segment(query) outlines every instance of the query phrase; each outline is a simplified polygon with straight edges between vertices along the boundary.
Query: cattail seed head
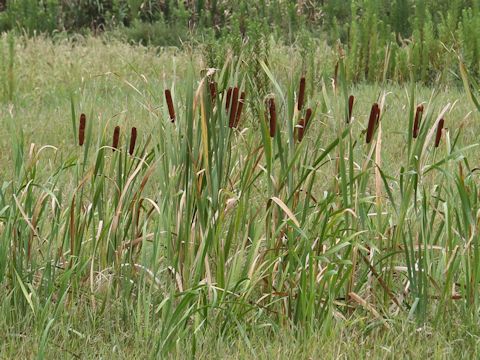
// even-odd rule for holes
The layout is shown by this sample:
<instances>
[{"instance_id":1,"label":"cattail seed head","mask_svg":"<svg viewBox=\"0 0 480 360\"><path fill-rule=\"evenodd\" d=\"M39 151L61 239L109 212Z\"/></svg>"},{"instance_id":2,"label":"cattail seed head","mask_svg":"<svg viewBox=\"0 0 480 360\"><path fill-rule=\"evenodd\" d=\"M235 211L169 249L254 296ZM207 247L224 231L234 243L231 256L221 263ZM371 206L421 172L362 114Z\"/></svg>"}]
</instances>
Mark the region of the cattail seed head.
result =
<instances>
[{"instance_id":1,"label":"cattail seed head","mask_svg":"<svg viewBox=\"0 0 480 360\"><path fill-rule=\"evenodd\" d=\"M298 125L297 124L298 134L298 140L300 143L303 139L306 125L306 121L304 119L300 119Z\"/></svg>"},{"instance_id":2,"label":"cattail seed head","mask_svg":"<svg viewBox=\"0 0 480 360\"><path fill-rule=\"evenodd\" d=\"M300 81L299 93L298 98L297 108L300 112L303 106L305 93L305 85L306 87L305 77L302 77Z\"/></svg>"},{"instance_id":3,"label":"cattail seed head","mask_svg":"<svg viewBox=\"0 0 480 360\"><path fill-rule=\"evenodd\" d=\"M348 105L348 116L347 123L349 123L350 122L352 117L353 107L355 99L356 98L352 95L349 96Z\"/></svg>"},{"instance_id":4,"label":"cattail seed head","mask_svg":"<svg viewBox=\"0 0 480 360\"><path fill-rule=\"evenodd\" d=\"M129 147L129 154L132 155L133 155L135 147L137 136L137 131L136 127L132 127L131 132L130 142Z\"/></svg>"},{"instance_id":5,"label":"cattail seed head","mask_svg":"<svg viewBox=\"0 0 480 360\"><path fill-rule=\"evenodd\" d=\"M238 102L238 106L236 114L235 122L234 127L237 128L239 123L245 100L246 95L245 92L242 92L240 96L240 100Z\"/></svg>"},{"instance_id":6,"label":"cattail seed head","mask_svg":"<svg viewBox=\"0 0 480 360\"><path fill-rule=\"evenodd\" d=\"M376 126L380 115L379 108L377 103L374 103L372 106L369 119L367 130L366 139L366 143L368 144L371 142L374 132Z\"/></svg>"},{"instance_id":7,"label":"cattail seed head","mask_svg":"<svg viewBox=\"0 0 480 360\"><path fill-rule=\"evenodd\" d=\"M119 140L120 132L120 127L118 126L116 126L114 130L113 140L112 145L112 149L114 152L117 148L118 149Z\"/></svg>"},{"instance_id":8,"label":"cattail seed head","mask_svg":"<svg viewBox=\"0 0 480 360\"><path fill-rule=\"evenodd\" d=\"M79 146L81 146L84 144L85 136L86 121L86 117L85 114L82 113L80 116L79 133Z\"/></svg>"},{"instance_id":9,"label":"cattail seed head","mask_svg":"<svg viewBox=\"0 0 480 360\"><path fill-rule=\"evenodd\" d=\"M423 109L423 105L419 105L416 109L414 124L412 134L413 138L417 138L418 137L420 125L424 108Z\"/></svg>"},{"instance_id":10,"label":"cattail seed head","mask_svg":"<svg viewBox=\"0 0 480 360\"><path fill-rule=\"evenodd\" d=\"M231 98L233 89L230 86L227 90L226 97L226 102L225 107L226 105L226 110L228 111L230 107Z\"/></svg>"},{"instance_id":11,"label":"cattail seed head","mask_svg":"<svg viewBox=\"0 0 480 360\"><path fill-rule=\"evenodd\" d=\"M213 81L209 83L209 87L210 95L213 103L215 101L217 93L217 86L216 82Z\"/></svg>"},{"instance_id":12,"label":"cattail seed head","mask_svg":"<svg viewBox=\"0 0 480 360\"><path fill-rule=\"evenodd\" d=\"M309 108L306 110L305 119L305 127L307 126L309 122L312 115L312 110L313 109Z\"/></svg>"},{"instance_id":13,"label":"cattail seed head","mask_svg":"<svg viewBox=\"0 0 480 360\"><path fill-rule=\"evenodd\" d=\"M230 128L234 127L235 123L236 116L238 104L239 88L237 87L233 88L232 101L230 112L229 121L229 126Z\"/></svg>"},{"instance_id":14,"label":"cattail seed head","mask_svg":"<svg viewBox=\"0 0 480 360\"><path fill-rule=\"evenodd\" d=\"M338 72L339 66L339 62L337 60L337 64L336 62L334 71L333 86L335 90L337 88Z\"/></svg>"},{"instance_id":15,"label":"cattail seed head","mask_svg":"<svg viewBox=\"0 0 480 360\"><path fill-rule=\"evenodd\" d=\"M435 147L438 147L440 143L442 134L442 132L444 125L444 120L445 119L441 118L438 124L437 129L435 143Z\"/></svg>"},{"instance_id":16,"label":"cattail seed head","mask_svg":"<svg viewBox=\"0 0 480 360\"><path fill-rule=\"evenodd\" d=\"M274 138L276 130L276 111L274 98L270 98L269 101L269 105L270 125L270 137Z\"/></svg>"},{"instance_id":17,"label":"cattail seed head","mask_svg":"<svg viewBox=\"0 0 480 360\"><path fill-rule=\"evenodd\" d=\"M173 123L174 122L176 117L172 99L171 92L169 89L166 89L165 92L165 98L167 103L170 119Z\"/></svg>"}]
</instances>

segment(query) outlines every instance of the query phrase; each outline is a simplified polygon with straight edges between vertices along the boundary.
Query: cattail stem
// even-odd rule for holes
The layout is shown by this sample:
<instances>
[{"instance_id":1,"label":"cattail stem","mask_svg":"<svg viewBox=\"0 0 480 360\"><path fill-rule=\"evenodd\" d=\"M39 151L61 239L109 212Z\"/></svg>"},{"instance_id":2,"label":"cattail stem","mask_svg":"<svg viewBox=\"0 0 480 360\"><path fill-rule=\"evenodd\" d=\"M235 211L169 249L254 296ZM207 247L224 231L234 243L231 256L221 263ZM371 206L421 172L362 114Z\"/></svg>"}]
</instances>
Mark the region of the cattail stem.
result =
<instances>
[{"instance_id":1,"label":"cattail stem","mask_svg":"<svg viewBox=\"0 0 480 360\"><path fill-rule=\"evenodd\" d=\"M441 140L442 132L444 125L444 120L442 117L439 121L437 128L435 143L435 145L436 149L439 145Z\"/></svg>"},{"instance_id":2,"label":"cattail stem","mask_svg":"<svg viewBox=\"0 0 480 360\"><path fill-rule=\"evenodd\" d=\"M235 87L233 90L232 101L230 112L229 121L229 127L232 128L234 127L235 123L236 114L238 105L238 101L239 91L238 87Z\"/></svg>"},{"instance_id":3,"label":"cattail stem","mask_svg":"<svg viewBox=\"0 0 480 360\"><path fill-rule=\"evenodd\" d=\"M269 100L269 104L270 124L270 137L274 138L276 131L276 111L274 98L270 98Z\"/></svg>"},{"instance_id":4,"label":"cattail stem","mask_svg":"<svg viewBox=\"0 0 480 360\"><path fill-rule=\"evenodd\" d=\"M168 108L170 118L171 122L174 122L176 117L172 99L171 92L169 89L166 89L165 92L165 96Z\"/></svg>"},{"instance_id":5,"label":"cattail stem","mask_svg":"<svg viewBox=\"0 0 480 360\"><path fill-rule=\"evenodd\" d=\"M366 143L369 144L372 140L376 125L378 124L378 121L380 114L379 108L377 103L374 103L372 106L369 119L367 130L366 139Z\"/></svg>"},{"instance_id":6,"label":"cattail stem","mask_svg":"<svg viewBox=\"0 0 480 360\"><path fill-rule=\"evenodd\" d=\"M129 147L129 154L132 155L133 155L135 147L137 136L137 131L136 127L132 127L131 132L130 142Z\"/></svg>"},{"instance_id":7,"label":"cattail stem","mask_svg":"<svg viewBox=\"0 0 480 360\"><path fill-rule=\"evenodd\" d=\"M82 113L80 116L79 133L79 146L82 146L84 143L85 137L86 119L86 115Z\"/></svg>"},{"instance_id":8,"label":"cattail stem","mask_svg":"<svg viewBox=\"0 0 480 360\"><path fill-rule=\"evenodd\" d=\"M245 100L245 96L246 96L245 92L242 92L240 96L240 100L238 101L238 105L234 127L237 128L239 123Z\"/></svg>"},{"instance_id":9,"label":"cattail stem","mask_svg":"<svg viewBox=\"0 0 480 360\"><path fill-rule=\"evenodd\" d=\"M423 111L424 110L423 105L419 105L418 107L417 105L415 117L413 130L412 133L413 138L417 138L419 134L419 130L422 117Z\"/></svg>"},{"instance_id":10,"label":"cattail stem","mask_svg":"<svg viewBox=\"0 0 480 360\"><path fill-rule=\"evenodd\" d=\"M352 117L354 101L355 101L355 97L352 95L349 96L348 105L348 116L347 123L349 123L351 121Z\"/></svg>"},{"instance_id":11,"label":"cattail stem","mask_svg":"<svg viewBox=\"0 0 480 360\"><path fill-rule=\"evenodd\" d=\"M306 87L305 77L302 77L300 81L300 83L298 99L297 107L298 111L301 111L303 107L305 92L305 85Z\"/></svg>"}]
</instances>

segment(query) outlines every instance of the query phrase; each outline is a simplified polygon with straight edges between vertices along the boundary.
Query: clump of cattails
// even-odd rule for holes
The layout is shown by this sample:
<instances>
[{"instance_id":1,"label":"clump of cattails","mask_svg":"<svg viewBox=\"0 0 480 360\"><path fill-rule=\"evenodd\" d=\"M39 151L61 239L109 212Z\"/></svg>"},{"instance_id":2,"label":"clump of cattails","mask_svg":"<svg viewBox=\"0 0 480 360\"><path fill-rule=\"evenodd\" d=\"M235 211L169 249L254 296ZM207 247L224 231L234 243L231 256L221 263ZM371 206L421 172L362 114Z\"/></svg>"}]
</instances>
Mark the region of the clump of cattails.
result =
<instances>
[{"instance_id":1,"label":"clump of cattails","mask_svg":"<svg viewBox=\"0 0 480 360\"><path fill-rule=\"evenodd\" d=\"M238 102L238 106L237 108L235 120L234 127L237 128L240 121L240 119L243 108L245 102L245 98L246 96L245 92L242 92L240 96L240 98Z\"/></svg>"},{"instance_id":2,"label":"clump of cattails","mask_svg":"<svg viewBox=\"0 0 480 360\"><path fill-rule=\"evenodd\" d=\"M298 111L301 111L303 106L305 93L305 85L306 87L305 77L302 77L300 81L299 93L298 97L297 106Z\"/></svg>"},{"instance_id":3,"label":"clump of cattails","mask_svg":"<svg viewBox=\"0 0 480 360\"><path fill-rule=\"evenodd\" d=\"M270 137L274 138L276 130L276 111L274 98L270 98L268 102L268 106L270 118Z\"/></svg>"},{"instance_id":4,"label":"clump of cattails","mask_svg":"<svg viewBox=\"0 0 480 360\"><path fill-rule=\"evenodd\" d=\"M348 105L348 116L347 123L349 123L351 121L352 117L354 101L355 101L355 97L352 95L349 96Z\"/></svg>"},{"instance_id":5,"label":"clump of cattails","mask_svg":"<svg viewBox=\"0 0 480 360\"><path fill-rule=\"evenodd\" d=\"M137 131L136 127L132 127L131 132L129 148L129 154L132 155L133 155L135 148L136 141L137 137Z\"/></svg>"},{"instance_id":6,"label":"clump of cattails","mask_svg":"<svg viewBox=\"0 0 480 360\"><path fill-rule=\"evenodd\" d=\"M116 126L114 130L112 146L112 150L114 151L118 149L119 140L120 132L120 127L118 126Z\"/></svg>"},{"instance_id":7,"label":"clump of cattails","mask_svg":"<svg viewBox=\"0 0 480 360\"><path fill-rule=\"evenodd\" d=\"M424 108L423 105L419 105L418 107L417 105L415 116L412 134L413 138L417 138L419 134L419 130L423 112Z\"/></svg>"},{"instance_id":8,"label":"clump of cattails","mask_svg":"<svg viewBox=\"0 0 480 360\"><path fill-rule=\"evenodd\" d=\"M84 144L85 136L86 121L86 117L85 114L82 113L80 116L79 133L79 146L81 146Z\"/></svg>"},{"instance_id":9,"label":"clump of cattails","mask_svg":"<svg viewBox=\"0 0 480 360\"><path fill-rule=\"evenodd\" d=\"M167 104L168 109L171 122L174 122L176 117L172 99L171 92L169 89L166 89L165 92L165 97Z\"/></svg>"},{"instance_id":10,"label":"clump of cattails","mask_svg":"<svg viewBox=\"0 0 480 360\"><path fill-rule=\"evenodd\" d=\"M369 144L372 140L375 129L378 124L380 115L380 111L379 107L377 103L374 103L372 106L369 119L367 130L366 139L366 143Z\"/></svg>"},{"instance_id":11,"label":"clump of cattails","mask_svg":"<svg viewBox=\"0 0 480 360\"><path fill-rule=\"evenodd\" d=\"M226 95L226 101L225 106L227 111L229 110L230 106L231 99L233 88L229 87L227 90Z\"/></svg>"},{"instance_id":12,"label":"clump of cattails","mask_svg":"<svg viewBox=\"0 0 480 360\"><path fill-rule=\"evenodd\" d=\"M435 143L435 147L438 147L440 143L442 134L442 132L444 125L444 120L445 119L441 118L437 126L436 136Z\"/></svg>"}]
</instances>

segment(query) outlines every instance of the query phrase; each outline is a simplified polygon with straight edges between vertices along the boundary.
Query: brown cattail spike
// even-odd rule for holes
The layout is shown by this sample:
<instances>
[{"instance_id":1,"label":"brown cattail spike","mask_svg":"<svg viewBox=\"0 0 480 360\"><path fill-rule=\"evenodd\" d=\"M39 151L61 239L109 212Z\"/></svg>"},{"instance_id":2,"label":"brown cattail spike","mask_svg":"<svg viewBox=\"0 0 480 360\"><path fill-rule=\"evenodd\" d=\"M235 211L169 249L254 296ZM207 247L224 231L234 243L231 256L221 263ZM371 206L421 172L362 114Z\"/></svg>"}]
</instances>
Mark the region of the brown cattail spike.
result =
<instances>
[{"instance_id":1,"label":"brown cattail spike","mask_svg":"<svg viewBox=\"0 0 480 360\"><path fill-rule=\"evenodd\" d=\"M86 121L86 117L85 114L82 113L80 116L79 133L79 146L81 146L84 144L85 136Z\"/></svg>"},{"instance_id":2,"label":"brown cattail spike","mask_svg":"<svg viewBox=\"0 0 480 360\"><path fill-rule=\"evenodd\" d=\"M274 138L276 131L276 111L274 98L270 98L269 101L269 105L270 125L270 137Z\"/></svg>"},{"instance_id":3,"label":"brown cattail spike","mask_svg":"<svg viewBox=\"0 0 480 360\"><path fill-rule=\"evenodd\" d=\"M297 107L298 111L301 111L303 106L305 93L305 85L306 85L305 81L305 77L302 77L300 81L300 85L298 99Z\"/></svg>"},{"instance_id":4,"label":"brown cattail spike","mask_svg":"<svg viewBox=\"0 0 480 360\"><path fill-rule=\"evenodd\" d=\"M120 131L120 127L118 126L116 126L114 130L114 132L112 146L113 149L111 150L116 151L114 150L118 149L119 139Z\"/></svg>"},{"instance_id":5,"label":"brown cattail spike","mask_svg":"<svg viewBox=\"0 0 480 360\"><path fill-rule=\"evenodd\" d=\"M132 127L131 132L130 142L129 147L129 154L132 155L133 155L135 147L137 136L137 131L136 127Z\"/></svg>"},{"instance_id":6,"label":"brown cattail spike","mask_svg":"<svg viewBox=\"0 0 480 360\"><path fill-rule=\"evenodd\" d=\"M230 86L227 90L226 97L226 101L225 106L227 111L229 110L230 106L231 98L233 89Z\"/></svg>"},{"instance_id":7,"label":"brown cattail spike","mask_svg":"<svg viewBox=\"0 0 480 360\"><path fill-rule=\"evenodd\" d=\"M172 99L171 92L169 89L166 89L165 92L165 96L168 108L170 119L173 123L174 122L176 117Z\"/></svg>"},{"instance_id":8,"label":"brown cattail spike","mask_svg":"<svg viewBox=\"0 0 480 360\"><path fill-rule=\"evenodd\" d=\"M413 138L417 138L419 134L419 130L422 117L423 111L424 110L423 105L419 105L416 109L415 119L414 122L412 134Z\"/></svg>"},{"instance_id":9,"label":"brown cattail spike","mask_svg":"<svg viewBox=\"0 0 480 360\"><path fill-rule=\"evenodd\" d=\"M336 91L337 86L338 74L339 64L338 60L335 66L334 73L333 86Z\"/></svg>"},{"instance_id":10,"label":"brown cattail spike","mask_svg":"<svg viewBox=\"0 0 480 360\"><path fill-rule=\"evenodd\" d=\"M297 127L298 131L298 140L300 143L303 139L305 129L306 125L306 121L304 119L300 119L300 120Z\"/></svg>"},{"instance_id":11,"label":"brown cattail spike","mask_svg":"<svg viewBox=\"0 0 480 360\"><path fill-rule=\"evenodd\" d=\"M352 95L350 95L348 102L348 116L347 123L349 123L351 121L352 117L353 107L355 99L356 98Z\"/></svg>"},{"instance_id":12,"label":"brown cattail spike","mask_svg":"<svg viewBox=\"0 0 480 360\"><path fill-rule=\"evenodd\" d=\"M440 143L442 134L442 132L444 125L444 120L445 119L441 118L438 124L437 129L435 143L435 147L438 147Z\"/></svg>"},{"instance_id":13,"label":"brown cattail spike","mask_svg":"<svg viewBox=\"0 0 480 360\"><path fill-rule=\"evenodd\" d=\"M305 127L307 126L310 120L312 114L312 110L313 109L309 108L306 110L305 119Z\"/></svg>"},{"instance_id":14,"label":"brown cattail spike","mask_svg":"<svg viewBox=\"0 0 480 360\"><path fill-rule=\"evenodd\" d=\"M234 127L235 123L236 113L237 113L238 101L239 91L238 87L233 88L232 101L229 119L229 126L230 128Z\"/></svg>"},{"instance_id":15,"label":"brown cattail spike","mask_svg":"<svg viewBox=\"0 0 480 360\"><path fill-rule=\"evenodd\" d=\"M209 86L210 94L212 102L214 102L216 98L217 92L217 86L216 82L213 81L209 83Z\"/></svg>"},{"instance_id":16,"label":"brown cattail spike","mask_svg":"<svg viewBox=\"0 0 480 360\"><path fill-rule=\"evenodd\" d=\"M375 128L378 122L379 115L379 111L378 104L374 103L372 106L369 119L367 130L366 139L366 143L368 144L371 142Z\"/></svg>"},{"instance_id":17,"label":"brown cattail spike","mask_svg":"<svg viewBox=\"0 0 480 360\"><path fill-rule=\"evenodd\" d=\"M240 96L240 100L238 102L238 106L236 114L235 122L234 127L237 128L239 123L245 100L245 96L246 96L245 92L242 92Z\"/></svg>"}]
</instances>

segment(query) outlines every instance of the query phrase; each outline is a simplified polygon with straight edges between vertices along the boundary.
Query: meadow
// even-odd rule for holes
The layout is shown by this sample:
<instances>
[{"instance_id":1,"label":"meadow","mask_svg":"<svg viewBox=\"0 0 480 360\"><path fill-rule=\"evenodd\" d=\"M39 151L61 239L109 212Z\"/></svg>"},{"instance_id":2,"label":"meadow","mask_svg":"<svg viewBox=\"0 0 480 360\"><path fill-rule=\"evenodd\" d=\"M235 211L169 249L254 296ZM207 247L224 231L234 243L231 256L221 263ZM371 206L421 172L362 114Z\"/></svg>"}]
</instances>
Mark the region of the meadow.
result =
<instances>
[{"instance_id":1,"label":"meadow","mask_svg":"<svg viewBox=\"0 0 480 360\"><path fill-rule=\"evenodd\" d=\"M306 67L300 49L271 41L269 59L251 61L248 53L234 54L227 51L221 68L211 68L199 49L143 47L101 37L79 36L66 39L4 35L1 40L0 186L0 358L153 358L349 358L354 357L401 358L471 358L478 355L480 270L478 239L479 112L463 85L475 80L458 66L454 75L458 82L441 82L428 87L416 82L349 82L347 61L325 43L314 50Z\"/></svg>"}]
</instances>

